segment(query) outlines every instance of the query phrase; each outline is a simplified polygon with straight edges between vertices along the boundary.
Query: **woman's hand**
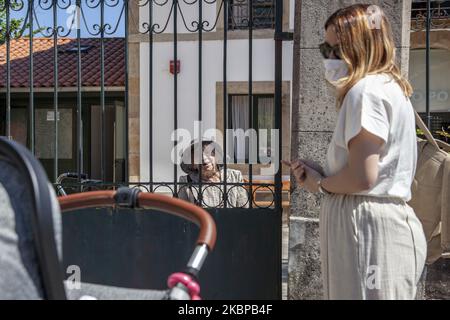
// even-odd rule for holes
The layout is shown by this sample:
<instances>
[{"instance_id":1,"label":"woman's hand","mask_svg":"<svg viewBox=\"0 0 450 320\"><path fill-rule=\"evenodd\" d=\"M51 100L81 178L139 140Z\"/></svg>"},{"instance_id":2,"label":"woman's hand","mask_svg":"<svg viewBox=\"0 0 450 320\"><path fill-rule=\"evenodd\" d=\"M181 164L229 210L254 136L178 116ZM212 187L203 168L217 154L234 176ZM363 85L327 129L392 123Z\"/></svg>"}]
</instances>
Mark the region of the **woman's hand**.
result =
<instances>
[{"instance_id":1,"label":"woman's hand","mask_svg":"<svg viewBox=\"0 0 450 320\"><path fill-rule=\"evenodd\" d=\"M316 164L312 162L308 161L308 163L315 166L318 170L314 169L302 160L297 160L292 162L284 161L283 159L282 163L291 167L291 171L300 187L304 188L311 193L315 193L319 191L318 186L319 188L319 180L323 179L323 175L318 171L319 170L322 171L322 168Z\"/></svg>"},{"instance_id":2,"label":"woman's hand","mask_svg":"<svg viewBox=\"0 0 450 320\"><path fill-rule=\"evenodd\" d=\"M286 165L290 167L292 173L295 178L298 185L302 187L305 179L305 172L303 163L299 160L298 160L291 162L284 160L280 161Z\"/></svg>"},{"instance_id":3,"label":"woman's hand","mask_svg":"<svg viewBox=\"0 0 450 320\"><path fill-rule=\"evenodd\" d=\"M322 174L310 167L305 164L304 167L306 179L304 181L304 188L308 191L312 193L316 193L319 192L319 182L324 178Z\"/></svg>"}]
</instances>

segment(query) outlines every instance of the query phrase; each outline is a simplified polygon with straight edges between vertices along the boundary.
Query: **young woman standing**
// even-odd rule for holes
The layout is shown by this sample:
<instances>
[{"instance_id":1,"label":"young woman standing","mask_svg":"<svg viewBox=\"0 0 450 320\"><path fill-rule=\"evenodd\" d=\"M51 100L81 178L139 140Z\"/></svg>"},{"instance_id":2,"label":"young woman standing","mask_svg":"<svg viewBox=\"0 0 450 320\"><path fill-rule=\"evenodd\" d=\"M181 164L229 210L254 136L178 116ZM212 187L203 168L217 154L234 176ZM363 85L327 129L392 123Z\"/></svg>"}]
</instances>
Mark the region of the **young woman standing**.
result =
<instances>
[{"instance_id":1,"label":"young woman standing","mask_svg":"<svg viewBox=\"0 0 450 320\"><path fill-rule=\"evenodd\" d=\"M413 210L407 203L411 198L411 187L415 173L417 157L414 110L409 99L412 93L412 87L401 74L395 62L395 47L389 22L380 8L358 4L336 11L325 24L326 33L325 41L320 47L324 60L327 80L335 86L339 111L337 124L328 150L325 170L312 161L298 160L288 164L300 185L311 192L320 192L325 194L320 213L320 228L321 256L325 299L414 299L425 262L426 252L426 242L422 227Z\"/></svg>"}]
</instances>

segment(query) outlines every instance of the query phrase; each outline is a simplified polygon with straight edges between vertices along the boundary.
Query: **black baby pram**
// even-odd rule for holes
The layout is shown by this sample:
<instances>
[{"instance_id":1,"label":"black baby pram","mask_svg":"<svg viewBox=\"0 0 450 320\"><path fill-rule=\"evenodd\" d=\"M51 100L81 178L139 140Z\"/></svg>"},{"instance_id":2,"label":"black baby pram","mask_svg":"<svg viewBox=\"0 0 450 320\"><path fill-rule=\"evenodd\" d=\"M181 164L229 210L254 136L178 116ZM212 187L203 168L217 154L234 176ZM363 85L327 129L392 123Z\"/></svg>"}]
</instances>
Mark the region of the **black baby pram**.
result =
<instances>
[{"instance_id":1,"label":"black baby pram","mask_svg":"<svg viewBox=\"0 0 450 320\"><path fill-rule=\"evenodd\" d=\"M25 147L1 137L0 140L0 299L138 299L158 300L167 299L177 299L182 300L199 299L199 287L196 278L208 253L214 248L216 237L216 229L214 221L205 210L180 200L159 195L140 192L139 190L126 188L115 191L100 191L71 195L57 200L53 187L48 181L43 169L40 164ZM83 283L79 287L73 288L64 281L61 262L62 252L62 232L60 211L64 211L99 206L115 206L132 208L141 207L150 208L179 216L195 223L200 227L197 245L185 271L171 275L168 281L168 289L160 291L129 289Z\"/></svg>"}]
</instances>

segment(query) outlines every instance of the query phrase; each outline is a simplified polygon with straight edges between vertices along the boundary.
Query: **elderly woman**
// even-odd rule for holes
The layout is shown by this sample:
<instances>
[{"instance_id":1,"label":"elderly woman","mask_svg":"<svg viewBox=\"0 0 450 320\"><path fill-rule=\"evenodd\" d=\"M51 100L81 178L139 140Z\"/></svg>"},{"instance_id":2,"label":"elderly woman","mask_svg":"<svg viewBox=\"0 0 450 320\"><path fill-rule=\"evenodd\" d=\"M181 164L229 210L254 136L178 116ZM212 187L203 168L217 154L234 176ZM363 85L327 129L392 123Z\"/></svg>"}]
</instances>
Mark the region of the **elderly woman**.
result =
<instances>
[{"instance_id":1,"label":"elderly woman","mask_svg":"<svg viewBox=\"0 0 450 320\"><path fill-rule=\"evenodd\" d=\"M224 194L225 170L223 169L221 148L218 144L212 141L205 141L201 142L192 142L190 146L183 152L182 159L181 168L187 175L179 177L180 186L178 194L179 198L203 207L216 208L224 208L224 196L227 195L227 208L245 208L249 206L249 199L247 191L244 186L240 185L236 186L235 183L244 183L243 177L240 171L231 169L227 169L227 177L226 182L234 185L227 185L226 194ZM199 197L200 180L202 184L201 191L202 198ZM195 160L196 157L200 158L200 154L202 158L201 164Z\"/></svg>"}]
</instances>

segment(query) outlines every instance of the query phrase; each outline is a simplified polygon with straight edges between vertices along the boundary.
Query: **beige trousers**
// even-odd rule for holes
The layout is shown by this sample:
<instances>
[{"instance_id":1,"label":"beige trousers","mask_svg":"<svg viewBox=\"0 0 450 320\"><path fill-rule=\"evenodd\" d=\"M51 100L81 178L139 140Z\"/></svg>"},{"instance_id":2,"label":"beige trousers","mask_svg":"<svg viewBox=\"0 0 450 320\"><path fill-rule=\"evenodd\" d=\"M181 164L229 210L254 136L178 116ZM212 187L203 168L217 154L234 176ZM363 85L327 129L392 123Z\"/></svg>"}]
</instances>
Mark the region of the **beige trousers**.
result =
<instances>
[{"instance_id":1,"label":"beige trousers","mask_svg":"<svg viewBox=\"0 0 450 320\"><path fill-rule=\"evenodd\" d=\"M350 195L327 195L321 207L320 218L320 238L322 270L324 285L324 299L350 300L369 299L414 299L417 291L417 286L424 268L426 256L426 241L422 227L413 210L402 200L394 198L378 198L366 196Z\"/></svg>"}]
</instances>

